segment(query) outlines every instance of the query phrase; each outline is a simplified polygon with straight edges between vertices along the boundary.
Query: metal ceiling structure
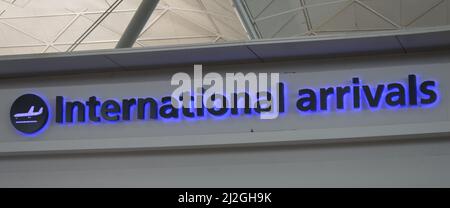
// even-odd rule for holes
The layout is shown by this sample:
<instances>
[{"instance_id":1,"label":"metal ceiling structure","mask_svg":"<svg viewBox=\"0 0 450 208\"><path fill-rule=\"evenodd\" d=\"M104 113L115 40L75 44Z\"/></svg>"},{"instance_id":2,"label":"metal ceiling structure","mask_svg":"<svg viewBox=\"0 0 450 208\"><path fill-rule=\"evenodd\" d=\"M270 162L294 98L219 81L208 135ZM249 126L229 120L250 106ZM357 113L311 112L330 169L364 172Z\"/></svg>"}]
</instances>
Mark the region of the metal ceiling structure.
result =
<instances>
[{"instance_id":1,"label":"metal ceiling structure","mask_svg":"<svg viewBox=\"0 0 450 208\"><path fill-rule=\"evenodd\" d=\"M66 52L76 41L116 0L0 0L0 55L59 52ZM147 23L133 47L141 47L201 43L217 43L238 40L248 40L247 35L230 1L226 0L161 0ZM83 50L110 49L114 48L142 0L125 0L114 10L77 46L76 51Z\"/></svg>"},{"instance_id":2,"label":"metal ceiling structure","mask_svg":"<svg viewBox=\"0 0 450 208\"><path fill-rule=\"evenodd\" d=\"M325 36L340 37L350 35L377 32L407 31L411 29L444 27L450 25L450 0L160 0L155 10L144 27L133 47L145 47L232 42L253 39L262 39L296 37L309 38ZM70 50L72 45L76 45L75 51L105 49L114 49L142 0L125 0L115 8L115 0L0 0L0 55L63 52ZM88 29L104 14L109 14L93 30Z\"/></svg>"},{"instance_id":3,"label":"metal ceiling structure","mask_svg":"<svg viewBox=\"0 0 450 208\"><path fill-rule=\"evenodd\" d=\"M411 28L443 26L450 24L450 0L235 0L237 5L242 4L244 8L239 12L246 14L250 20L250 24L246 25L247 31L255 30L263 38L277 38L307 36L334 35L346 35L350 33L364 33L374 31L386 31L407 30Z\"/></svg>"}]
</instances>

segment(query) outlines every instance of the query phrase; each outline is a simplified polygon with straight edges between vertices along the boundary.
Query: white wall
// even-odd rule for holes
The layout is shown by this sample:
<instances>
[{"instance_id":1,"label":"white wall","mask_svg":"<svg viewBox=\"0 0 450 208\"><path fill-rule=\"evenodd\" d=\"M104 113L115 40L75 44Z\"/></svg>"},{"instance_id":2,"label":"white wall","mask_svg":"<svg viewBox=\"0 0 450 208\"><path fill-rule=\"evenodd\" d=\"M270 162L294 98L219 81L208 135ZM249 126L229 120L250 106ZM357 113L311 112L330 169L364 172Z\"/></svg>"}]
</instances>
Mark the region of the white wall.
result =
<instances>
[{"instance_id":1,"label":"white wall","mask_svg":"<svg viewBox=\"0 0 450 208\"><path fill-rule=\"evenodd\" d=\"M27 156L0 158L0 187L20 187L24 186L53 187L93 187L217 187L342 187L431 187L450 187L450 137L437 139L431 138L412 140L321 145L238 148L158 151L145 151L137 152L70 155Z\"/></svg>"}]
</instances>

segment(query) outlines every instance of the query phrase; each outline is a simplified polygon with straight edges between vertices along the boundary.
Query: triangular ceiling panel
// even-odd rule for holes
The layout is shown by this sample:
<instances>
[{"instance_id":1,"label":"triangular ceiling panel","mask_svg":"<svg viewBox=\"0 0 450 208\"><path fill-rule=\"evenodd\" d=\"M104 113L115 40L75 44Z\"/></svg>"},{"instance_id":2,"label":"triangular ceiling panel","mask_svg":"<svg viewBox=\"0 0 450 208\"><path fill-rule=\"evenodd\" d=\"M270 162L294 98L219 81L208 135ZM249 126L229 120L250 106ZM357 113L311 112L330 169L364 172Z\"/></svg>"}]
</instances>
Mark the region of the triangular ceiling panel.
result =
<instances>
[{"instance_id":1,"label":"triangular ceiling panel","mask_svg":"<svg viewBox=\"0 0 450 208\"><path fill-rule=\"evenodd\" d=\"M100 15L91 15L94 17L90 19L82 17L78 18L71 26L67 28L66 32L65 32L54 42L61 43L72 43L84 33L89 27L92 23L93 22L91 19L95 19ZM110 40L117 40L121 35L112 30L101 26L100 24L97 28L91 32L86 38L85 41L89 41Z\"/></svg>"},{"instance_id":2,"label":"triangular ceiling panel","mask_svg":"<svg viewBox=\"0 0 450 208\"><path fill-rule=\"evenodd\" d=\"M186 0L182 1L176 0L164 0L163 2L169 7L180 8L188 10L198 10L200 7L199 0Z\"/></svg>"},{"instance_id":3,"label":"triangular ceiling panel","mask_svg":"<svg viewBox=\"0 0 450 208\"><path fill-rule=\"evenodd\" d=\"M272 0L245 0L246 4L251 5L249 8L251 14L253 18L258 18L259 16L264 10L266 8L272 3L275 2Z\"/></svg>"},{"instance_id":4,"label":"triangular ceiling panel","mask_svg":"<svg viewBox=\"0 0 450 208\"><path fill-rule=\"evenodd\" d=\"M401 15L402 13L400 11L402 7L402 0L361 0L361 2L365 4L377 12L393 22L394 22L399 25L401 25Z\"/></svg>"},{"instance_id":5,"label":"triangular ceiling panel","mask_svg":"<svg viewBox=\"0 0 450 208\"><path fill-rule=\"evenodd\" d=\"M444 6L436 6L418 18L407 27L429 27L439 25L444 25L448 24L447 15L447 8ZM443 3L445 5L446 5L444 1Z\"/></svg>"},{"instance_id":6,"label":"triangular ceiling panel","mask_svg":"<svg viewBox=\"0 0 450 208\"><path fill-rule=\"evenodd\" d=\"M42 53L46 46L29 46L27 47L20 47L8 48L4 48L0 47L0 56L3 55L19 54L32 53Z\"/></svg>"},{"instance_id":7,"label":"triangular ceiling panel","mask_svg":"<svg viewBox=\"0 0 450 208\"><path fill-rule=\"evenodd\" d=\"M234 12L231 6L230 5L226 6L222 5L224 4L217 3L220 1L210 0L196 0L198 1L202 1L200 2L204 5L199 7L200 8L205 9L211 13L214 14L226 16L231 17L236 17ZM221 0L224 2L227 2L225 1Z\"/></svg>"},{"instance_id":8,"label":"triangular ceiling panel","mask_svg":"<svg viewBox=\"0 0 450 208\"><path fill-rule=\"evenodd\" d=\"M122 11L120 12L112 13L105 19L101 23L98 27L105 27L115 32L122 34L134 14L134 11ZM85 18L89 18L92 22L96 20L100 15L101 14L87 14L86 13ZM161 12L159 11L155 11L154 15L156 15Z\"/></svg>"},{"instance_id":9,"label":"triangular ceiling panel","mask_svg":"<svg viewBox=\"0 0 450 208\"><path fill-rule=\"evenodd\" d=\"M156 21L154 25L141 36L144 37L165 37L163 36L172 37L182 36L203 35L214 35L215 31L207 26L201 24L201 22L196 22L194 18L190 16L184 15L171 11L166 13L163 17Z\"/></svg>"},{"instance_id":10,"label":"triangular ceiling panel","mask_svg":"<svg viewBox=\"0 0 450 208\"><path fill-rule=\"evenodd\" d=\"M4 19L3 21L8 23L19 29L24 32L30 35L46 42L52 42L57 36L75 17L75 15L70 15L48 16L29 18L16 18Z\"/></svg>"},{"instance_id":11,"label":"triangular ceiling panel","mask_svg":"<svg viewBox=\"0 0 450 208\"><path fill-rule=\"evenodd\" d=\"M25 45L46 44L41 40L36 39L31 36L30 36L25 33L19 31L11 26L6 24L1 21L0 22L0 47L4 47L8 46L8 47L16 45L20 45L21 46Z\"/></svg>"},{"instance_id":12,"label":"triangular ceiling panel","mask_svg":"<svg viewBox=\"0 0 450 208\"><path fill-rule=\"evenodd\" d=\"M316 31L349 31L358 29L358 28L355 21L355 7L357 6L353 2L350 6L346 7L342 10L341 10L332 18L327 21L322 25L319 27L315 28Z\"/></svg>"},{"instance_id":13,"label":"triangular ceiling panel","mask_svg":"<svg viewBox=\"0 0 450 208\"><path fill-rule=\"evenodd\" d=\"M239 20L232 19L226 18L214 18L216 25L219 27L220 35L225 38L229 40L245 40L247 34L241 28Z\"/></svg>"},{"instance_id":14,"label":"triangular ceiling panel","mask_svg":"<svg viewBox=\"0 0 450 208\"><path fill-rule=\"evenodd\" d=\"M402 17L401 17L403 26L406 26L413 23L415 20L426 13L441 1L442 0L402 0L402 4L401 11Z\"/></svg>"},{"instance_id":15,"label":"triangular ceiling panel","mask_svg":"<svg viewBox=\"0 0 450 208\"><path fill-rule=\"evenodd\" d=\"M257 22L257 25L261 33L264 37L269 38L280 37L276 35L278 34L280 30L283 30L285 26L291 22L297 23L303 20L299 20L300 15L297 13L285 13L287 14L277 15L276 17L264 19ZM291 28L295 30L300 30L299 25L301 24L296 24L295 28Z\"/></svg>"},{"instance_id":16,"label":"triangular ceiling panel","mask_svg":"<svg viewBox=\"0 0 450 208\"><path fill-rule=\"evenodd\" d=\"M173 13L177 14L183 18L186 19L192 23L192 22L196 24L196 26L201 26L203 30L206 29L207 29L208 32L212 32L217 33L220 32L216 30L216 26L215 25L216 21L211 21L211 18L215 18L215 16L208 16L208 14L204 13L195 12L185 11L173 11Z\"/></svg>"},{"instance_id":17,"label":"triangular ceiling panel","mask_svg":"<svg viewBox=\"0 0 450 208\"><path fill-rule=\"evenodd\" d=\"M344 1L326 0L305 0L307 6L307 10L312 24L313 29L320 27L320 26L329 21L343 9L349 5L349 2Z\"/></svg>"},{"instance_id":18,"label":"triangular ceiling panel","mask_svg":"<svg viewBox=\"0 0 450 208\"><path fill-rule=\"evenodd\" d=\"M356 22L355 26L359 29L364 30L377 30L392 29L396 29L396 26L389 22L389 19L375 11L370 10L367 8L359 4L355 4L354 6L355 14L355 18L352 20Z\"/></svg>"},{"instance_id":19,"label":"triangular ceiling panel","mask_svg":"<svg viewBox=\"0 0 450 208\"><path fill-rule=\"evenodd\" d=\"M340 31L338 32L347 31L355 31L362 30L360 31L371 30L383 30L396 29L395 25L392 24L386 19L382 16L376 13L357 3L353 3L351 6L347 7L329 21L324 24L323 26L315 30L319 31Z\"/></svg>"},{"instance_id":20,"label":"triangular ceiling panel","mask_svg":"<svg viewBox=\"0 0 450 208\"><path fill-rule=\"evenodd\" d=\"M259 18L263 18L269 16L273 14L285 12L293 9L296 8L300 7L300 1L298 0L287 0L281 1L277 0L273 0L268 6L264 8L264 10L260 13ZM251 6L248 2L247 4L250 8L252 5ZM256 4L259 2L255 2Z\"/></svg>"}]
</instances>

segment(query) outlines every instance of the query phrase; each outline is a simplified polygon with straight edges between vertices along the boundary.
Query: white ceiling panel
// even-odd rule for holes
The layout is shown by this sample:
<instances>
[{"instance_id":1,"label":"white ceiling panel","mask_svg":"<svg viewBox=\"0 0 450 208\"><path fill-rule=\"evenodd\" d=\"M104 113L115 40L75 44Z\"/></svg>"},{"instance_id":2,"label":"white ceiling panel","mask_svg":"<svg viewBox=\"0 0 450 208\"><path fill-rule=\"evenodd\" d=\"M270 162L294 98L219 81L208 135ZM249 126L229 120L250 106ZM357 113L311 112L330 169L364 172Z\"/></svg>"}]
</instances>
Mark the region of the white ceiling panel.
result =
<instances>
[{"instance_id":1,"label":"white ceiling panel","mask_svg":"<svg viewBox=\"0 0 450 208\"><path fill-rule=\"evenodd\" d=\"M398 31L407 30L413 28L420 28L446 26L450 24L450 0L273 0L260 2L255 0L243 0L251 13L252 21L256 24L256 28L263 38L277 38L292 37L293 31L297 31L297 36L343 35L354 33L358 33L386 31ZM298 13L303 17L303 24L293 24L289 17ZM273 32L281 25L285 25L294 28L282 28L288 32ZM301 31L305 29L305 24L310 26L306 27L307 31L302 33Z\"/></svg>"},{"instance_id":2,"label":"white ceiling panel","mask_svg":"<svg viewBox=\"0 0 450 208\"><path fill-rule=\"evenodd\" d=\"M105 12L116 0L0 0L0 55L64 52ZM137 47L202 43L211 43L241 40L248 40L247 35L236 13L230 0L160 0L159 4L144 28L135 45ZM108 49L114 48L128 24L134 13L142 0L124 0L90 35L74 50L85 50Z\"/></svg>"},{"instance_id":3,"label":"white ceiling panel","mask_svg":"<svg viewBox=\"0 0 450 208\"><path fill-rule=\"evenodd\" d=\"M406 31L410 29L446 26L450 25L450 0L242 0L246 4L250 16L262 38L274 38L343 35L389 31ZM0 55L64 52L72 45L115 0L0 0ZM152 47L156 46L204 43L218 43L248 40L248 36L234 7L233 0L160 0L159 4L144 28L134 47ZM110 49L114 47L131 19L141 0L125 0L74 50Z\"/></svg>"}]
</instances>

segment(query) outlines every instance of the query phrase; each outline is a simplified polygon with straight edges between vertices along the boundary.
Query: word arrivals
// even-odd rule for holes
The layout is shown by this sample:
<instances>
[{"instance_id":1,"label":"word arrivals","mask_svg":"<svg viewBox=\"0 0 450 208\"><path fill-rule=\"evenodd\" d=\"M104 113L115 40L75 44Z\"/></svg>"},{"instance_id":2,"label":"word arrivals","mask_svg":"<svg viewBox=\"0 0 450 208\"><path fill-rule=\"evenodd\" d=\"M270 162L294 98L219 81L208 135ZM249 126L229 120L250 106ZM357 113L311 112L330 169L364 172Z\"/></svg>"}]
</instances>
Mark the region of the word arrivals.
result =
<instances>
[{"instance_id":1,"label":"word arrivals","mask_svg":"<svg viewBox=\"0 0 450 208\"><path fill-rule=\"evenodd\" d=\"M279 100L274 100L272 96L273 92L264 92L264 96L257 96L256 102L252 104L248 103L249 96L247 93L233 94L234 102L245 101L243 109L237 104L230 108L228 104L215 105L208 107L202 105L198 108L185 108L180 102L173 106L174 99L170 96L163 97L159 100L150 97L144 98L138 98L122 99L120 102L113 99L104 100L103 102L93 95L86 101L68 101L62 96L56 96L56 112L55 121L58 123L63 123L84 122L89 121L93 122L110 121L119 121L121 120L128 121L136 118L140 120L155 119L165 119L192 118L204 117L208 114L215 116L250 114L265 112L271 110L271 105L266 103L276 102L280 104L279 112L284 112L284 85L279 83L277 90ZM219 95L211 95L210 100L222 103L227 103L231 101L227 97ZM191 102L193 102L193 96L191 96Z\"/></svg>"},{"instance_id":2,"label":"word arrivals","mask_svg":"<svg viewBox=\"0 0 450 208\"><path fill-rule=\"evenodd\" d=\"M189 194L186 191L184 195L179 195L178 202L181 203L204 203L205 205L209 205L211 202L213 195L194 194Z\"/></svg>"},{"instance_id":3,"label":"word arrivals","mask_svg":"<svg viewBox=\"0 0 450 208\"><path fill-rule=\"evenodd\" d=\"M312 89L300 89L298 93L300 97L297 101L296 105L298 110L302 112L314 112L319 110L324 111L330 110L334 105L336 109L342 109L346 108L355 109L361 109L363 107L363 102L367 103L367 108L377 108L382 106L389 107L415 106L420 105L427 105L435 103L438 98L438 94L436 90L436 82L428 80L418 83L416 75L409 75L407 86L401 83L395 83L379 84L374 87L367 85L362 85L360 79L356 77L352 79L352 85L335 87L322 88L317 92ZM349 96L350 105L345 105L344 101L346 96Z\"/></svg>"}]
</instances>

